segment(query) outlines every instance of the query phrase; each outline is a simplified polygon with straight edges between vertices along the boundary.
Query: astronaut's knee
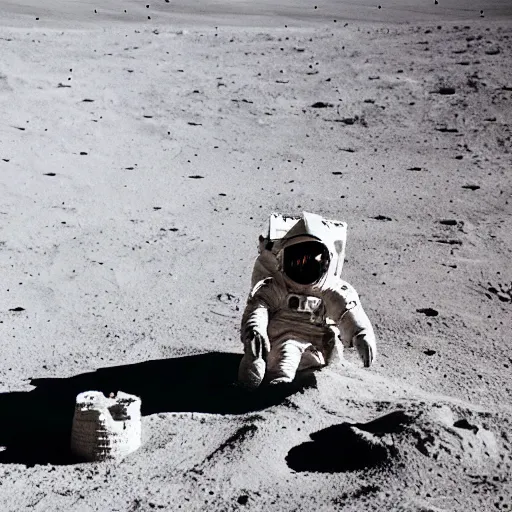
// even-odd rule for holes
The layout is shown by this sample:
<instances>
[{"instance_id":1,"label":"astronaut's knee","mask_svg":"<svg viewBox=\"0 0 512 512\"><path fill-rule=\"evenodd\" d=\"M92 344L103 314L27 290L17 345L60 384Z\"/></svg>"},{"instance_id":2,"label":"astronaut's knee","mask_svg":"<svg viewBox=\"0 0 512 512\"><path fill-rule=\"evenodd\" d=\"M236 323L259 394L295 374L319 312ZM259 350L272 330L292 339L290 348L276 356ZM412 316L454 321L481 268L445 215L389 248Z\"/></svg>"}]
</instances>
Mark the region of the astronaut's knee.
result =
<instances>
[{"instance_id":1,"label":"astronaut's knee","mask_svg":"<svg viewBox=\"0 0 512 512\"><path fill-rule=\"evenodd\" d=\"M269 354L267 371L269 381L277 383L280 382L292 382L300 364L303 352L308 345L294 340L285 340L275 344L272 348Z\"/></svg>"}]
</instances>

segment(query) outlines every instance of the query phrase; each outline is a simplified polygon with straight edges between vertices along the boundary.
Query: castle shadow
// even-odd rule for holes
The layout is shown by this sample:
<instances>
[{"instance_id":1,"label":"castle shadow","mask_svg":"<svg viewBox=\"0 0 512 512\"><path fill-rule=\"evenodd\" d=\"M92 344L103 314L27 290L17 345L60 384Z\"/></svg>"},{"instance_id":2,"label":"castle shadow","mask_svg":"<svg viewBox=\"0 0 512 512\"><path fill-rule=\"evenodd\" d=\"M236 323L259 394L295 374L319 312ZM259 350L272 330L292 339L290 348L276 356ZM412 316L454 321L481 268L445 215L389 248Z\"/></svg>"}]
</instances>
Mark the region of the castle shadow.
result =
<instances>
[{"instance_id":1,"label":"castle shadow","mask_svg":"<svg viewBox=\"0 0 512 512\"><path fill-rule=\"evenodd\" d=\"M0 394L0 408L2 415L0 426L0 445L6 448L0 454L0 463L21 463L30 466L37 464L74 464L69 448L71 428L76 396L83 391L96 390L108 395L113 392L121 391L139 396L142 402L142 416L166 412L195 412L225 414L242 414L263 409L278 404L303 387L304 383L295 383L283 386L262 388L252 393L236 386L238 367L242 355L232 353L206 353L195 355L105 368L67 378L52 378L32 379L31 384L37 388L29 392L14 392ZM315 385L312 375L307 385Z\"/></svg>"}]
</instances>

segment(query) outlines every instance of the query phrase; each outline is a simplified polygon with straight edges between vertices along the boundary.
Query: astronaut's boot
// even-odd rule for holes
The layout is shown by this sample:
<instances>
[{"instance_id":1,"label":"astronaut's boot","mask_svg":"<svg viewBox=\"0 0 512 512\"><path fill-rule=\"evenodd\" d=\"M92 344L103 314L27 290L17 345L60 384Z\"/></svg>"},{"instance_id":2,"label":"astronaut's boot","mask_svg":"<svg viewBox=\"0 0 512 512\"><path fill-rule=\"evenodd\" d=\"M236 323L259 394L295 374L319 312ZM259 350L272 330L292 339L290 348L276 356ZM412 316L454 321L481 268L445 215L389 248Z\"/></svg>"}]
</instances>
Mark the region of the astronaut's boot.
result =
<instances>
[{"instance_id":1,"label":"astronaut's boot","mask_svg":"<svg viewBox=\"0 0 512 512\"><path fill-rule=\"evenodd\" d=\"M284 340L273 345L269 354L268 360L267 375L269 384L274 385L282 383L291 383L294 379L304 352L310 345L310 344L294 340Z\"/></svg>"},{"instance_id":2,"label":"astronaut's boot","mask_svg":"<svg viewBox=\"0 0 512 512\"><path fill-rule=\"evenodd\" d=\"M266 353L265 341L259 334L255 334L248 339L247 339L244 345L244 355L240 363L238 373L238 382L248 389L256 389L261 383L265 375L266 367L266 363L264 357Z\"/></svg>"}]
</instances>

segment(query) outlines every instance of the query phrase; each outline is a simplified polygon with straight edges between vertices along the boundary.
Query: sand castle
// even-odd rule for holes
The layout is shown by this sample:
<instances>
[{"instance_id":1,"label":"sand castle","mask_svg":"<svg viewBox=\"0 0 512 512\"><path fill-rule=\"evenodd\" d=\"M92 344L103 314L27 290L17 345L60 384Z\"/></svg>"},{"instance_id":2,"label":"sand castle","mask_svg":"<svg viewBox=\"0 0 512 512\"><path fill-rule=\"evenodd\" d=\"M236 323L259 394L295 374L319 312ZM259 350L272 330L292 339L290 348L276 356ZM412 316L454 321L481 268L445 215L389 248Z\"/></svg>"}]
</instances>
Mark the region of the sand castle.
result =
<instances>
[{"instance_id":1,"label":"sand castle","mask_svg":"<svg viewBox=\"0 0 512 512\"><path fill-rule=\"evenodd\" d=\"M118 391L117 396L108 398L102 393L97 391L86 391L77 396L71 436L71 450L75 456L88 461L120 460L141 446L141 398Z\"/></svg>"}]
</instances>

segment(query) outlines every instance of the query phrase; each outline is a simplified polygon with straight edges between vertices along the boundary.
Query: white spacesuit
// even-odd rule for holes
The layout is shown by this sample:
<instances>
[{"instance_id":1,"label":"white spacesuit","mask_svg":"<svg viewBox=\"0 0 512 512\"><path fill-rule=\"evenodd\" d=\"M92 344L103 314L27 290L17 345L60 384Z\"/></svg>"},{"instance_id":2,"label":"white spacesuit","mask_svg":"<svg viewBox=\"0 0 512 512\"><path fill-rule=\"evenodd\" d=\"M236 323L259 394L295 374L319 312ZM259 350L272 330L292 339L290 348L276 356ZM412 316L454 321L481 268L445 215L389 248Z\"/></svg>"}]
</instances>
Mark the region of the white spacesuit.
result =
<instances>
[{"instance_id":1,"label":"white spacesuit","mask_svg":"<svg viewBox=\"0 0 512 512\"><path fill-rule=\"evenodd\" d=\"M376 356L376 343L373 328L361 305L358 295L354 288L340 278L345 254L347 224L342 222L327 220L318 215L304 212L302 217L288 217L277 214L270 215L268 235L260 236L260 253L255 263L252 278L252 287L242 319L241 338L244 345L244 355L239 366L239 382L250 388L256 388L264 381L272 384L292 382L299 370L324 366L330 362L337 351L342 356L343 347L355 346L366 368L372 364Z\"/></svg>"}]
</instances>

